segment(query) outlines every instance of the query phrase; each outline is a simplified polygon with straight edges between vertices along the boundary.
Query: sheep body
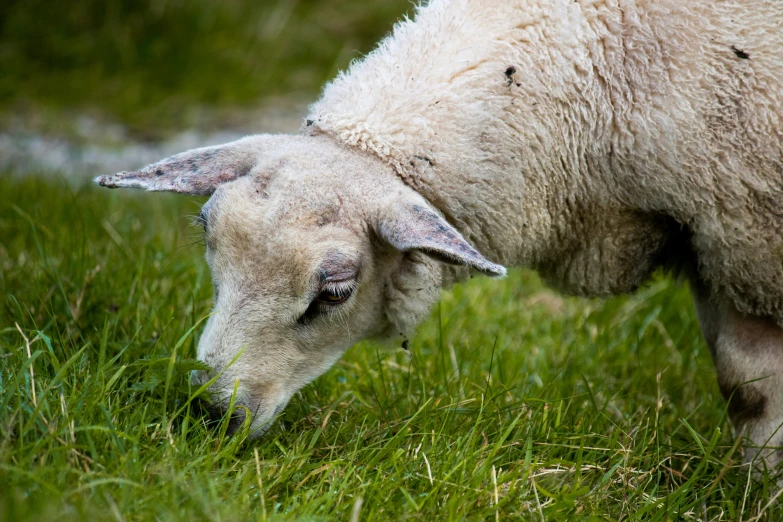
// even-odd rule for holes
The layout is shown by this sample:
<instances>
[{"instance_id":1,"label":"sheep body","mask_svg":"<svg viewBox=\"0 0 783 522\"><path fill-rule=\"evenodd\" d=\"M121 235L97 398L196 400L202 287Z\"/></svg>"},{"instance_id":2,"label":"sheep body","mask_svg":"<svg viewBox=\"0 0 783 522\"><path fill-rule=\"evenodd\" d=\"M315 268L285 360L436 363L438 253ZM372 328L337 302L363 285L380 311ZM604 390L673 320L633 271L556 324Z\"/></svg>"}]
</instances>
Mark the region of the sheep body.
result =
<instances>
[{"instance_id":1,"label":"sheep body","mask_svg":"<svg viewBox=\"0 0 783 522\"><path fill-rule=\"evenodd\" d=\"M215 285L215 306L199 342L197 356L214 370L193 376L197 383L217 379L210 387L219 410L234 399L252 413L252 430L261 434L297 390L330 367L348 347L363 338L407 335L428 312L443 284L474 271L502 277L505 264L535 267L556 287L578 295L605 296L634 290L659 266L679 268L689 276L699 319L734 426L751 440L744 458L772 465L783 460L783 416L783 74L783 4L776 0L695 1L567 0L433 0L399 25L379 48L328 85L299 136L257 135L216 147L191 150L135 171L97 178L101 185L213 195L202 211L208 260Z\"/></svg>"},{"instance_id":2,"label":"sheep body","mask_svg":"<svg viewBox=\"0 0 783 522\"><path fill-rule=\"evenodd\" d=\"M415 20L402 21L378 49L329 84L307 118L306 134L327 134L348 145L371 151L390 164L404 181L440 210L478 249L501 263L536 267L552 284L572 294L600 296L632 291L659 265L687 260L716 295L730 299L739 311L783 320L783 59L783 4L775 0L722 2L517 0L505 1L433 0L416 12Z\"/></svg>"}]
</instances>

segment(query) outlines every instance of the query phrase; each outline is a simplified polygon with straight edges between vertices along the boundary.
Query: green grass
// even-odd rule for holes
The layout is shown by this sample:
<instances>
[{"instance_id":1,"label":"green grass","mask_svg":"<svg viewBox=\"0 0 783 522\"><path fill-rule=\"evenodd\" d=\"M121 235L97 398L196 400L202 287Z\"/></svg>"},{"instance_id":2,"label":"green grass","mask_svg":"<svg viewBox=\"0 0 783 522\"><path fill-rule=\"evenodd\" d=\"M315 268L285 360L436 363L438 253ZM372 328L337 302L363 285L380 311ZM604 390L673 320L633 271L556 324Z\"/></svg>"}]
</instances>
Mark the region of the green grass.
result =
<instances>
[{"instance_id":1,"label":"green grass","mask_svg":"<svg viewBox=\"0 0 783 522\"><path fill-rule=\"evenodd\" d=\"M0 178L0 291L0 519L9 520L349 520L355 510L363 520L389 519L658 520L780 520L783 508L770 502L778 489L770 476L750 477L732 438L707 349L701 339L687 289L659 278L635 296L596 301L562 298L549 291L530 272L514 271L502 282L478 278L447 293L412 341L410 353L363 344L352 349L332 370L296 395L276 427L260 440L224 436L225 425L208 425L187 384L200 328L192 328L209 313L212 291L197 232L187 221L200 202L183 197L73 187L56 178Z\"/></svg>"},{"instance_id":2,"label":"green grass","mask_svg":"<svg viewBox=\"0 0 783 522\"><path fill-rule=\"evenodd\" d=\"M0 175L0 520L208 520L337 519L372 519L675 520L779 520L783 509L772 501L778 489L770 475L750 477L729 427L708 352L701 339L687 289L659 277L637 295L602 302L564 298L551 292L531 272L515 271L503 282L475 279L448 292L404 353L365 343L352 349L332 370L295 396L279 423L261 440L224 436L226 424L209 425L188 383L200 327L211 306L211 285L197 231L188 224L200 201L169 195L107 191L50 178ZM71 116L87 113L123 123L136 138L156 139L199 122L199 110L212 111L213 124L225 125L219 113L291 97L312 99L324 81L372 46L411 5L407 0L166 0L82 0L63 2L5 0L0 5L0 126L22 114L25 124L39 131L68 134Z\"/></svg>"},{"instance_id":3,"label":"green grass","mask_svg":"<svg viewBox=\"0 0 783 522\"><path fill-rule=\"evenodd\" d=\"M252 105L272 95L313 99L323 84L353 59L371 50L378 39L391 30L394 20L413 7L409 0L76 0L58 3L45 0L3 0L0 4L0 111L22 112L25 122L36 121L44 111L56 114L44 126L61 131L71 117L88 110L121 122L139 137L155 140L171 131L187 128L201 119L201 110Z\"/></svg>"}]
</instances>

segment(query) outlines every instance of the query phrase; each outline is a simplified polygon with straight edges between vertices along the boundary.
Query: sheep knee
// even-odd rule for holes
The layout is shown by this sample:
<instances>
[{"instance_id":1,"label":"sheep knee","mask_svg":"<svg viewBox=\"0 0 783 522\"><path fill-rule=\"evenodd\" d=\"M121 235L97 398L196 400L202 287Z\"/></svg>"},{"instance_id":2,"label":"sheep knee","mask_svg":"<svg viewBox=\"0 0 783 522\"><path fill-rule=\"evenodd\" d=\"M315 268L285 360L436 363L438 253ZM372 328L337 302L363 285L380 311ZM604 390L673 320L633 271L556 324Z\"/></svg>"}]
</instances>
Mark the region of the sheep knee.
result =
<instances>
[{"instance_id":1,"label":"sheep knee","mask_svg":"<svg viewBox=\"0 0 783 522\"><path fill-rule=\"evenodd\" d=\"M699 321L717 370L719 387L728 404L728 412L735 429L735 433L748 439L745 445L745 463L751 463L758 468L772 468L783 461L783 329L771 320L739 313L729 302L712 299L703 286L696 284L693 292Z\"/></svg>"}]
</instances>

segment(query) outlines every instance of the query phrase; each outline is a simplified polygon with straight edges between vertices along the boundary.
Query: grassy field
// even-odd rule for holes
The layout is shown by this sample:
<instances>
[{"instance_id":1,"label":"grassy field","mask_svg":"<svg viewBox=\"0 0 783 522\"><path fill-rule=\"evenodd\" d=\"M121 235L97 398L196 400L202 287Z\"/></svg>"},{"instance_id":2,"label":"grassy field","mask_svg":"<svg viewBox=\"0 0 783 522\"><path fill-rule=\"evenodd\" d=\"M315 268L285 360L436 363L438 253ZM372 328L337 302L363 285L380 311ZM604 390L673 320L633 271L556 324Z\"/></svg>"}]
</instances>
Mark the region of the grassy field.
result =
<instances>
[{"instance_id":1,"label":"grassy field","mask_svg":"<svg viewBox=\"0 0 783 522\"><path fill-rule=\"evenodd\" d=\"M209 425L188 383L200 327L211 306L211 289L197 230L188 221L201 201L169 195L112 192L50 178L0 178L0 291L0 520L190 520L359 519L618 520L780 520L783 510L770 502L777 490L770 476L750 477L732 436L686 288L658 278L636 296L600 302L559 297L546 289L532 273L516 270L503 282L478 279L449 291L412 341L410 353L364 344L353 348L331 371L296 395L277 426L260 441L223 435L227 424Z\"/></svg>"},{"instance_id":2,"label":"grassy field","mask_svg":"<svg viewBox=\"0 0 783 522\"><path fill-rule=\"evenodd\" d=\"M296 395L276 426L260 440L225 436L226 423L210 424L187 380L202 324L210 309L212 291L198 229L188 223L202 201L169 195L113 192L43 174L0 175L0 520L375 520L408 518L430 520L783 520L773 477L749 475L727 420L709 355L701 338L687 288L660 277L636 295L601 302L560 297L545 288L532 272L514 271L502 282L479 278L448 291L411 343L409 352L365 344L353 348L332 370ZM0 129L21 118L32 127L66 135L72 115L87 114L122 124L135 139L152 140L190 127L198 110L229 111L282 97L313 97L322 83L388 32L395 18L412 8L408 0L140 0L77 0L66 2L6 0L0 5Z\"/></svg>"}]
</instances>

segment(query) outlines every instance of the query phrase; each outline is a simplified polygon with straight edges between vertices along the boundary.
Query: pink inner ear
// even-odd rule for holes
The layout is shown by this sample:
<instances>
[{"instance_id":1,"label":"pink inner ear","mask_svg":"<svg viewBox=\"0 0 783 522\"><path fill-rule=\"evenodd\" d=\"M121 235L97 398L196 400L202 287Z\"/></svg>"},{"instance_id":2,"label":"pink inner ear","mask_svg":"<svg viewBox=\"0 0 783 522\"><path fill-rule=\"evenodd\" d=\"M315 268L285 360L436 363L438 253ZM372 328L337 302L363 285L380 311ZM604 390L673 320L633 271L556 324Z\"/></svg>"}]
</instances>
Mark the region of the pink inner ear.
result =
<instances>
[{"instance_id":1,"label":"pink inner ear","mask_svg":"<svg viewBox=\"0 0 783 522\"><path fill-rule=\"evenodd\" d=\"M193 195L211 195L221 184L232 181L250 173L270 136L260 135L244 138L224 145L194 149L171 157L132 172L124 172L109 176L99 176L95 180L99 185L111 188L141 188L150 191L168 191Z\"/></svg>"}]
</instances>

